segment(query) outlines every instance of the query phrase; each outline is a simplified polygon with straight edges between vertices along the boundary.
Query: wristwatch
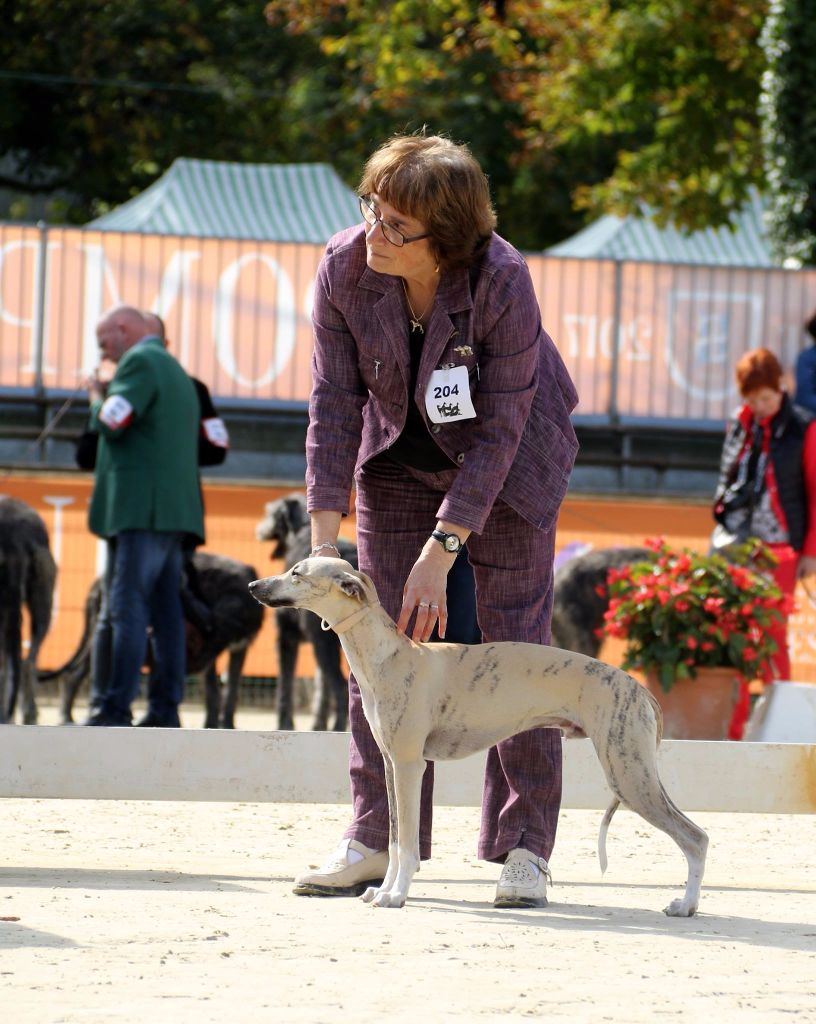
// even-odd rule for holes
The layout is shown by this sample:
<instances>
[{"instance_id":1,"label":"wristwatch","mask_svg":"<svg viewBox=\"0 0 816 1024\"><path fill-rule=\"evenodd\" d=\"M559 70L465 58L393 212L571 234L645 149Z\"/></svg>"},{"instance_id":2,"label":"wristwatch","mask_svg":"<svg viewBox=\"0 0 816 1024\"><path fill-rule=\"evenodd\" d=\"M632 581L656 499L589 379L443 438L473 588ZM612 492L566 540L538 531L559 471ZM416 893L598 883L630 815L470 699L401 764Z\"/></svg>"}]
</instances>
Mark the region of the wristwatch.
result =
<instances>
[{"instance_id":1,"label":"wristwatch","mask_svg":"<svg viewBox=\"0 0 816 1024\"><path fill-rule=\"evenodd\" d=\"M439 541L447 552L452 553L457 553L461 550L463 543L461 539L454 533L448 533L438 530L434 530L431 535L433 539Z\"/></svg>"}]
</instances>

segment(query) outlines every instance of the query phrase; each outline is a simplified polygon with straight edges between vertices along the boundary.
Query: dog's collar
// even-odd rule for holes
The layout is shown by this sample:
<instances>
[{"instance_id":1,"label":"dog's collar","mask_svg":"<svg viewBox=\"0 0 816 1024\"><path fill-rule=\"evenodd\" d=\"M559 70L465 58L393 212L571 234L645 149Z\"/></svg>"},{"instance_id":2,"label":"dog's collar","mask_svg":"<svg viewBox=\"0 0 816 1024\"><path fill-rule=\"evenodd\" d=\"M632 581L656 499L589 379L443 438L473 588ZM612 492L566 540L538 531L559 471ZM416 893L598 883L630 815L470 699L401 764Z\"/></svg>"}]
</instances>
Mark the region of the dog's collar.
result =
<instances>
[{"instance_id":1,"label":"dog's collar","mask_svg":"<svg viewBox=\"0 0 816 1024\"><path fill-rule=\"evenodd\" d=\"M347 630L354 625L376 605L374 604L368 604L358 609L345 618L334 624L330 624L324 619L321 620L321 628L325 631L332 630L338 634Z\"/></svg>"}]
</instances>

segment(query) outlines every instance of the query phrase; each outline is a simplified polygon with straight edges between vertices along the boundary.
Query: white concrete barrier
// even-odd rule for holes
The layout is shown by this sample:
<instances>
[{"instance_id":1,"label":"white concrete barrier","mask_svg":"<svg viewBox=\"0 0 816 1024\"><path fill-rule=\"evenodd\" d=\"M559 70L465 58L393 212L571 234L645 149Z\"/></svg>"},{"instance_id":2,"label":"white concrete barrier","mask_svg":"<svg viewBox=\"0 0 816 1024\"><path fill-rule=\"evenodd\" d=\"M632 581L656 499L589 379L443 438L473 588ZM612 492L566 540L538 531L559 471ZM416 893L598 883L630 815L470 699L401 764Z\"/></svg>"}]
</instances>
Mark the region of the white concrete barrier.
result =
<instances>
[{"instance_id":1,"label":"white concrete barrier","mask_svg":"<svg viewBox=\"0 0 816 1024\"><path fill-rule=\"evenodd\" d=\"M347 803L349 799L347 772L348 734L203 730L155 730L66 727L0 726L0 797ZM816 813L816 746L803 744L666 741L659 753L661 775L668 792L680 807L689 810L775 813ZM611 798L590 740L569 740L565 742L563 806L573 808L605 808ZM440 805L467 806L480 804L484 754L457 761L436 764L435 802Z\"/></svg>"}]
</instances>

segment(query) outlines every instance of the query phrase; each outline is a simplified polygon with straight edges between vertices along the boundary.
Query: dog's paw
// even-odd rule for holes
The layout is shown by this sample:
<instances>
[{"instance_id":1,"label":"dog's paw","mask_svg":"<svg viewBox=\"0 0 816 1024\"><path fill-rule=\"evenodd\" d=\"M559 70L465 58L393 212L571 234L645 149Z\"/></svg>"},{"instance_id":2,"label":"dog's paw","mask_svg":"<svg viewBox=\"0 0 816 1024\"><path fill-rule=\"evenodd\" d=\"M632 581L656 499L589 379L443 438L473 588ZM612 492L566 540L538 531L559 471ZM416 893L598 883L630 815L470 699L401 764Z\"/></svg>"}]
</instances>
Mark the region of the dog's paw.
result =
<instances>
[{"instance_id":1,"label":"dog's paw","mask_svg":"<svg viewBox=\"0 0 816 1024\"><path fill-rule=\"evenodd\" d=\"M696 912L697 908L697 904L685 898L673 900L663 911L667 916L678 917L692 917Z\"/></svg>"},{"instance_id":2,"label":"dog's paw","mask_svg":"<svg viewBox=\"0 0 816 1024\"><path fill-rule=\"evenodd\" d=\"M396 890L374 889L370 889L361 897L372 906L376 907L395 908L402 908L406 901L406 895ZM370 898L366 899L369 894L372 894Z\"/></svg>"}]
</instances>

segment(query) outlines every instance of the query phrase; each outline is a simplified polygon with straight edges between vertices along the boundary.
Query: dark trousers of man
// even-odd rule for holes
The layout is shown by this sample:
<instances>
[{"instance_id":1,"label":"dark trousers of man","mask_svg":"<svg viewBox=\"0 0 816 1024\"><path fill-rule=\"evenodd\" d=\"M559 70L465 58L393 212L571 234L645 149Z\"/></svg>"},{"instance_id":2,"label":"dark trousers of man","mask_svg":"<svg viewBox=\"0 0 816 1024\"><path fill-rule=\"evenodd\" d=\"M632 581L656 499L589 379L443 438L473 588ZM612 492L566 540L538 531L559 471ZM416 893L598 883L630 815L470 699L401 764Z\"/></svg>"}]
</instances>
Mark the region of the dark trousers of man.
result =
<instances>
[{"instance_id":1,"label":"dark trousers of man","mask_svg":"<svg viewBox=\"0 0 816 1024\"><path fill-rule=\"evenodd\" d=\"M145 657L148 626L152 626L152 650L154 663L151 682L149 714L167 724L177 723L179 705L183 697L185 666L185 635L180 590L182 559L181 534L142 530L126 530L109 540L101 611L94 636L92 649L91 710L100 711L108 718L125 726L131 722L131 705L138 692Z\"/></svg>"},{"instance_id":2,"label":"dark trousers of man","mask_svg":"<svg viewBox=\"0 0 816 1024\"><path fill-rule=\"evenodd\" d=\"M549 643L552 599L553 532L536 530L507 505L497 501L481 535L471 534L466 546L475 575L479 626L485 641L521 641L542 644ZM457 470L429 473L399 467L380 457L358 473L356 510L358 551L361 570L371 576L384 609L396 620L401 606L403 588L411 568L436 523L439 506ZM521 846L548 860L554 846L561 795L561 736L556 729L534 729L504 741L487 753L478 855L485 860L502 861L508 851ZM359 689L352 675L350 679L350 774L354 817L345 834L376 850L388 848L389 818L382 756L364 717ZM423 778L420 823L420 857L431 857L433 764L428 762Z\"/></svg>"}]
</instances>

